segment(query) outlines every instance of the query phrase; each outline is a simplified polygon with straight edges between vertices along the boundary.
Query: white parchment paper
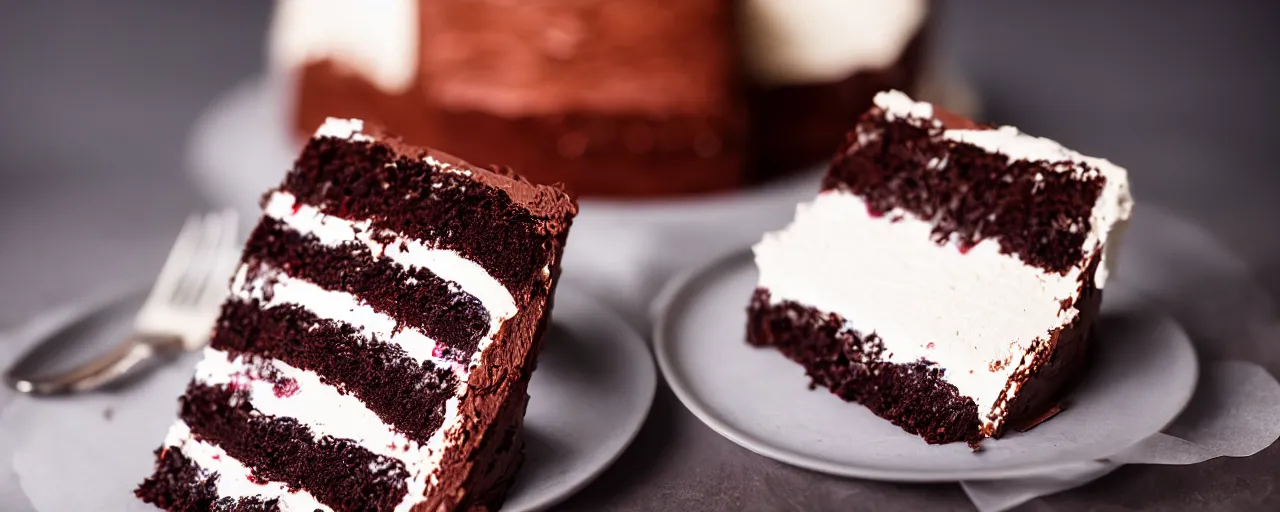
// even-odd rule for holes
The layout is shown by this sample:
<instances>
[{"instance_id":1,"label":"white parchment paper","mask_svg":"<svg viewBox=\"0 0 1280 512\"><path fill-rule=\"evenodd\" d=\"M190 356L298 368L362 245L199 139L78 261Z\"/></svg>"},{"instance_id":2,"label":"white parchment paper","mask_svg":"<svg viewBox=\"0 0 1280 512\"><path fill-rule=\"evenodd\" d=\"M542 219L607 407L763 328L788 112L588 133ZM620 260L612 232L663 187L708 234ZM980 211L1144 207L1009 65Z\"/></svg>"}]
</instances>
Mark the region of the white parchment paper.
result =
<instances>
[{"instance_id":1,"label":"white parchment paper","mask_svg":"<svg viewBox=\"0 0 1280 512\"><path fill-rule=\"evenodd\" d=\"M1206 364L1195 394L1186 411L1167 429L1103 461L1082 464L1074 469L1034 478L993 481L961 482L962 488L981 512L999 512L1007 510L1033 499L1079 486L1103 476L1124 464L1159 464L1178 465L1193 464L1221 456L1248 457L1264 449L1280 438L1280 384L1262 367L1253 363L1232 361Z\"/></svg>"},{"instance_id":2,"label":"white parchment paper","mask_svg":"<svg viewBox=\"0 0 1280 512\"><path fill-rule=\"evenodd\" d=\"M1127 238L1119 272L1129 281L1140 283L1145 293L1162 303L1191 336L1202 359L1202 372L1195 397L1174 425L1106 461L1083 464L1073 470L1038 478L991 482L961 482L962 488L981 512L1000 512L1041 497L1081 486L1106 475L1123 464L1193 464L1221 456L1246 457L1257 453L1280 438L1280 385L1261 365L1238 360L1252 347L1267 347L1272 355L1280 346L1280 328L1274 300L1259 285L1246 264L1230 252L1207 231L1160 208L1140 203Z\"/></svg>"}]
</instances>

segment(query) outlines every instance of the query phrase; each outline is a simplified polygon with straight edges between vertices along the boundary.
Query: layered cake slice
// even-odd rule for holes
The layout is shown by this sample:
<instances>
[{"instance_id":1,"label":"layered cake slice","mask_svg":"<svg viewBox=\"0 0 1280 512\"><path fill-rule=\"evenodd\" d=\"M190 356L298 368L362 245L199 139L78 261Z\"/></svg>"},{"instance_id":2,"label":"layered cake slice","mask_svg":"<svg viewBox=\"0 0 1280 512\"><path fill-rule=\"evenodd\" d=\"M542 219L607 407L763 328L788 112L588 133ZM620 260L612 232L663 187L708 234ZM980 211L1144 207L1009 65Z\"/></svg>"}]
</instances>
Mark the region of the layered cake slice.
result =
<instances>
[{"instance_id":1,"label":"layered cake slice","mask_svg":"<svg viewBox=\"0 0 1280 512\"><path fill-rule=\"evenodd\" d=\"M411 147L357 120L328 119L306 146L282 185L264 196L264 215L251 236L204 357L180 402L179 416L157 453L156 471L135 490L140 499L169 510L496 510L522 461L522 421L527 400L526 389L548 324L562 251L576 206L560 188L533 185L503 169L482 169L433 151Z\"/></svg>"},{"instance_id":2,"label":"layered cake slice","mask_svg":"<svg viewBox=\"0 0 1280 512\"><path fill-rule=\"evenodd\" d=\"M791 226L765 236L754 248L760 281L749 306L748 342L775 348L804 367L815 386L823 386L932 443L965 441L976 447L982 438L1001 435L1008 427L1031 425L1056 411L1061 393L1084 368L1091 327L1132 206L1126 171L1106 160L1082 156L1049 140L1026 135L1013 128L981 126L895 92L880 93L833 162L816 200L799 206Z\"/></svg>"}]
</instances>

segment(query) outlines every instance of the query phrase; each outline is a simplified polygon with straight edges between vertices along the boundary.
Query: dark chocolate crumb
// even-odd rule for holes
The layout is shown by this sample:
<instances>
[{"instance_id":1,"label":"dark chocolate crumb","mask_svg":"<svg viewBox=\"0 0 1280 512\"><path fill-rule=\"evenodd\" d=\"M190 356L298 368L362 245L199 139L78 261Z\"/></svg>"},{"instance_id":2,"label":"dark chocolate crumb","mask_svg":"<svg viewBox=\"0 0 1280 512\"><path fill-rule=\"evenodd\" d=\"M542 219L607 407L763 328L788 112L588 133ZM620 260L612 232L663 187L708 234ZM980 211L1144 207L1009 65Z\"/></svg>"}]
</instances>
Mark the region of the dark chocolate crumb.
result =
<instances>
[{"instance_id":1,"label":"dark chocolate crumb","mask_svg":"<svg viewBox=\"0 0 1280 512\"><path fill-rule=\"evenodd\" d=\"M944 139L942 125L886 119L882 110L875 108L863 116L832 164L823 184L823 190L846 190L863 198L870 212L888 212L900 209L933 223L933 237L938 244L955 243L962 253L985 239L998 241L1001 253L1013 255L1030 265L1062 274L1079 265L1089 248L1083 246L1091 226L1091 211L1099 197L1106 179L1097 170L1080 163L1013 160L971 145ZM858 137L857 133L876 133L876 137Z\"/></svg>"}]
</instances>

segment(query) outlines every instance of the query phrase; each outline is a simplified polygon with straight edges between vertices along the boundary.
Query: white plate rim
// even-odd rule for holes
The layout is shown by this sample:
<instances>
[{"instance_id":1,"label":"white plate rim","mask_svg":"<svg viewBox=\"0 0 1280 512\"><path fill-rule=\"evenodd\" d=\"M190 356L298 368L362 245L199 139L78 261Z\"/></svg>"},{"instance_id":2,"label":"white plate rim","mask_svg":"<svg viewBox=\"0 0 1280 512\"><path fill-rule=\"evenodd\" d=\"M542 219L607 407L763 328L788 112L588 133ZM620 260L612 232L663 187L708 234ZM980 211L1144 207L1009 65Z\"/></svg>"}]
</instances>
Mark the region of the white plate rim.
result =
<instances>
[{"instance_id":1,"label":"white plate rim","mask_svg":"<svg viewBox=\"0 0 1280 512\"><path fill-rule=\"evenodd\" d=\"M581 491L607 470L627 451L641 431L652 409L657 387L657 372L651 350L641 335L615 311L602 305L592 294L561 279L557 286L552 313L552 324L557 322L556 310L568 296L570 301L582 301L577 306L594 310L592 318L612 324L611 329L623 338L617 344L627 347L628 355L627 359L633 361L643 361L647 364L635 364L640 374L637 378L641 381L639 388L643 390L644 398L637 400L644 406L636 407L624 423L626 427L622 434L613 438L618 440L616 446L609 449L610 455L602 458L596 466L582 473L583 477L556 493L547 493L546 497L536 500L521 508L509 507L509 494L498 512L524 512L545 510L566 500ZM521 468L522 473L527 474L526 468Z\"/></svg>"},{"instance_id":2,"label":"white plate rim","mask_svg":"<svg viewBox=\"0 0 1280 512\"><path fill-rule=\"evenodd\" d=\"M673 309L684 297L698 292L697 283L751 259L751 248L737 248L702 266L687 270L665 285L652 304L651 317L654 323L653 333L655 358L666 383L683 405L696 417L714 431L736 444L759 455L801 468L833 475L879 481L909 483L944 483L964 481L995 480L1043 476L1078 467L1084 460L1073 460L1055 464L1037 464L1031 467L1017 466L976 471L966 471L964 479L957 477L954 471L930 472L861 467L829 461L797 454L741 431L729 422L722 419L698 398L694 390L683 380L671 377L678 374L670 347L672 336L667 332L672 328ZM1198 357L1186 331L1173 317L1161 310L1160 316L1178 331L1180 348L1190 352L1194 363L1191 368L1193 376L1178 398L1184 410L1194 394L1200 373ZM1159 303L1139 290L1134 290L1149 304ZM1162 424L1161 431L1177 419L1175 415ZM1136 440L1128 446L1137 445L1142 440Z\"/></svg>"}]
</instances>

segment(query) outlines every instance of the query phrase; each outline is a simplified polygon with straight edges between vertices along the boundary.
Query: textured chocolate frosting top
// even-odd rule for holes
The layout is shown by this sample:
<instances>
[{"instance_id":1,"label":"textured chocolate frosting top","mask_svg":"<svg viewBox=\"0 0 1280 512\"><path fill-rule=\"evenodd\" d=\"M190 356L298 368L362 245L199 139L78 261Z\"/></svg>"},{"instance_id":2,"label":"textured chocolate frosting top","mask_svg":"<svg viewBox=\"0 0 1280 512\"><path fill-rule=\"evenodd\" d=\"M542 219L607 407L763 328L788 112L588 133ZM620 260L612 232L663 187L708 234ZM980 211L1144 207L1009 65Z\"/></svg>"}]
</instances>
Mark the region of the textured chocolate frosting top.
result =
<instances>
[{"instance_id":1,"label":"textured chocolate frosting top","mask_svg":"<svg viewBox=\"0 0 1280 512\"><path fill-rule=\"evenodd\" d=\"M496 115L517 117L578 112L669 115L718 114L735 108L731 92L738 78L733 3L722 0L591 2L553 0L439 0L421 3L422 39L420 47L424 94L448 108L488 112Z\"/></svg>"},{"instance_id":2,"label":"textured chocolate frosting top","mask_svg":"<svg viewBox=\"0 0 1280 512\"><path fill-rule=\"evenodd\" d=\"M473 180L506 193L513 202L529 211L531 215L553 223L548 226L550 232L562 231L561 222L577 213L578 209L576 202L565 191L561 184L543 185L531 183L508 167L500 166L480 167L447 153L406 143L398 136L390 132L380 125L366 122L362 131L393 151L396 155L413 159L429 158L453 168L468 172Z\"/></svg>"}]
</instances>

